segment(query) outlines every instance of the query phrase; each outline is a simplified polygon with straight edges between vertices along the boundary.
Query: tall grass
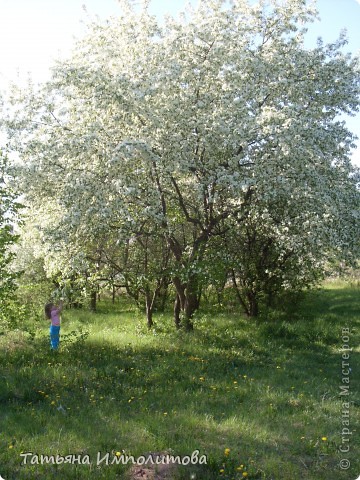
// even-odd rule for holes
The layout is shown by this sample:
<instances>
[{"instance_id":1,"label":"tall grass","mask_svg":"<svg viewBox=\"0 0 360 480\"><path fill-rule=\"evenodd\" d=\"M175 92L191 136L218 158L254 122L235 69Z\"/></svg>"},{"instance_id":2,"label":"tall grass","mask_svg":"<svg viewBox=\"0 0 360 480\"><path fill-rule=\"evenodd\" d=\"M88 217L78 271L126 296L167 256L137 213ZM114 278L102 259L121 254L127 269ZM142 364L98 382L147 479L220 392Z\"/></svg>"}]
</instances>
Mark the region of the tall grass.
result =
<instances>
[{"instance_id":1,"label":"tall grass","mask_svg":"<svg viewBox=\"0 0 360 480\"><path fill-rule=\"evenodd\" d=\"M99 303L99 312L94 314L79 310L66 310L63 316L61 348L57 353L49 351L46 321L34 326L32 335L18 331L1 336L0 408L1 412L0 451L0 474L5 479L125 479L130 465L97 463L98 451L112 459L123 453L137 457L150 452L168 452L186 457L196 450L207 457L207 464L182 466L173 475L180 479L224 479L303 480L355 479L360 471L356 426L359 422L359 400L353 375L359 368L359 330L360 310L358 289L333 284L328 288L308 294L301 308L288 314L272 313L256 321L247 319L236 313L201 312L196 316L194 333L175 332L170 314L157 315L155 328L148 332L143 318L123 300L113 306L106 302ZM349 396L340 396L342 377L343 329L349 329L350 363L351 368ZM40 464L40 454L65 456L73 453L91 461L83 465L69 464ZM343 435L344 404L349 401L351 435ZM350 442L350 452L340 453L339 448L346 437ZM340 460L350 461L350 469L340 469ZM22 455L31 452L25 465Z\"/></svg>"}]
</instances>

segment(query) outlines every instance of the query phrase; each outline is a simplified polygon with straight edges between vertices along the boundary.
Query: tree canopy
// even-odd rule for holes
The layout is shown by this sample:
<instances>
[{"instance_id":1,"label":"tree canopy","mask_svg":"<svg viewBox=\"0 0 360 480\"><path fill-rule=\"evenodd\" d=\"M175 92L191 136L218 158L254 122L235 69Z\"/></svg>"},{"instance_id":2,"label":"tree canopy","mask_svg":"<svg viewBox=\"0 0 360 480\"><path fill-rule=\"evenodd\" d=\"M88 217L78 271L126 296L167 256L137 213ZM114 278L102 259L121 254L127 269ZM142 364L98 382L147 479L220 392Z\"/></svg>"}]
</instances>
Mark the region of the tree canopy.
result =
<instances>
[{"instance_id":1,"label":"tree canopy","mask_svg":"<svg viewBox=\"0 0 360 480\"><path fill-rule=\"evenodd\" d=\"M10 186L10 177L8 171L8 163L6 158L0 150L0 307L0 321L4 321L9 314L9 301L13 299L16 286L16 279L18 275L11 267L11 263L14 257L14 252L12 248L19 237L14 233L14 224L18 219L18 212L20 208L20 204L18 203L16 194Z\"/></svg>"},{"instance_id":2,"label":"tree canopy","mask_svg":"<svg viewBox=\"0 0 360 480\"><path fill-rule=\"evenodd\" d=\"M17 172L27 199L42 220L38 222L51 256L52 271L63 271L65 260L68 278L81 273L101 279L101 271L112 270L112 278L145 296L149 309L162 285L171 282L176 293L175 321L190 328L203 288L211 284L233 282L244 310L250 315L257 315L260 297L276 295L279 291L313 285L327 270L332 261L358 259L359 208L358 175L349 159L354 137L338 116L359 110L359 59L342 52L347 39L343 36L328 46L321 41L312 49L304 47L305 23L314 19L316 13L304 0L266 1L251 5L243 1L201 0L197 9L190 9L178 20L168 16L162 23L149 13L146 1L141 9L123 0L121 16L89 25L88 35L79 42L70 58L55 65L51 80L37 89L33 87L12 95L13 106L7 122L11 148L19 153L23 167Z\"/></svg>"}]
</instances>

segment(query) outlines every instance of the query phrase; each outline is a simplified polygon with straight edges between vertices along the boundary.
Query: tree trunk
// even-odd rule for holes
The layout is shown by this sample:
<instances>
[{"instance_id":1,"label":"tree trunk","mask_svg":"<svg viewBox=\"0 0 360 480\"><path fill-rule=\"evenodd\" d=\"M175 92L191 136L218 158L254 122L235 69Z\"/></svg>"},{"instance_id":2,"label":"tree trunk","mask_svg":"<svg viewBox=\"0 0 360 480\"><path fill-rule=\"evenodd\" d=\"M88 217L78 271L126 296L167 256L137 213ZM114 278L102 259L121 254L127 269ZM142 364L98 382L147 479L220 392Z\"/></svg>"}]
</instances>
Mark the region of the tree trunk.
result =
<instances>
[{"instance_id":1,"label":"tree trunk","mask_svg":"<svg viewBox=\"0 0 360 480\"><path fill-rule=\"evenodd\" d=\"M249 317L257 317L259 313L259 308L258 301L255 294L253 292L249 292L247 295L249 306Z\"/></svg>"},{"instance_id":2,"label":"tree trunk","mask_svg":"<svg viewBox=\"0 0 360 480\"><path fill-rule=\"evenodd\" d=\"M181 325L180 313L181 311L181 304L179 295L176 295L175 301L174 304L174 322L177 329L180 329Z\"/></svg>"},{"instance_id":3,"label":"tree trunk","mask_svg":"<svg viewBox=\"0 0 360 480\"><path fill-rule=\"evenodd\" d=\"M232 269L231 274L233 286L234 287L237 298L240 304L243 308L245 313L247 316L251 316L250 313L250 309L249 309L247 304L246 303L243 299L238 285L236 279L236 277L234 269Z\"/></svg>"},{"instance_id":4,"label":"tree trunk","mask_svg":"<svg viewBox=\"0 0 360 480\"><path fill-rule=\"evenodd\" d=\"M190 331L193 330L193 316L194 314L197 310L199 306L199 301L197 295L191 292L187 293L186 296L184 313L185 313L183 320L183 324L186 331Z\"/></svg>"},{"instance_id":5,"label":"tree trunk","mask_svg":"<svg viewBox=\"0 0 360 480\"><path fill-rule=\"evenodd\" d=\"M97 302L97 292L96 290L92 290L90 296L90 311L92 312L96 312Z\"/></svg>"},{"instance_id":6,"label":"tree trunk","mask_svg":"<svg viewBox=\"0 0 360 480\"><path fill-rule=\"evenodd\" d=\"M147 304L146 303L146 308L147 326L150 330L154 325L152 314L153 313L152 310L151 306Z\"/></svg>"},{"instance_id":7,"label":"tree trunk","mask_svg":"<svg viewBox=\"0 0 360 480\"><path fill-rule=\"evenodd\" d=\"M145 296L146 302L146 312L147 322L147 326L150 330L154 325L153 318L153 314L154 298L155 294L152 296L150 293L150 291L147 291Z\"/></svg>"},{"instance_id":8,"label":"tree trunk","mask_svg":"<svg viewBox=\"0 0 360 480\"><path fill-rule=\"evenodd\" d=\"M174 320L177 327L182 326L187 331L193 330L193 323L192 319L194 314L199 307L200 297L197 286L198 284L196 277L194 276L190 278L186 284L181 283L180 278L174 278L173 282L176 289L177 295L174 306ZM180 313L182 313L181 319L180 317Z\"/></svg>"}]
</instances>

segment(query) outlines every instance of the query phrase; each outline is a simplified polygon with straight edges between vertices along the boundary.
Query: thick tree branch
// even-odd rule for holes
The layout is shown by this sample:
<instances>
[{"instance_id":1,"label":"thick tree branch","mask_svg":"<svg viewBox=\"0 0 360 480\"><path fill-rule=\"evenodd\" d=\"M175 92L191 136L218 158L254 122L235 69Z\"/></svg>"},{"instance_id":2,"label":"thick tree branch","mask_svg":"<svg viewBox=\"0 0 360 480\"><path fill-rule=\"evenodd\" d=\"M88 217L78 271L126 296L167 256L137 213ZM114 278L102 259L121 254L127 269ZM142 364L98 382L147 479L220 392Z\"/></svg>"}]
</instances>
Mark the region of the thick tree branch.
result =
<instances>
[{"instance_id":1,"label":"thick tree branch","mask_svg":"<svg viewBox=\"0 0 360 480\"><path fill-rule=\"evenodd\" d=\"M187 221L202 228L202 225L199 219L195 218L191 216L190 215L186 206L183 196L177 183L173 176L171 176L171 181L176 191L180 206L184 214Z\"/></svg>"}]
</instances>

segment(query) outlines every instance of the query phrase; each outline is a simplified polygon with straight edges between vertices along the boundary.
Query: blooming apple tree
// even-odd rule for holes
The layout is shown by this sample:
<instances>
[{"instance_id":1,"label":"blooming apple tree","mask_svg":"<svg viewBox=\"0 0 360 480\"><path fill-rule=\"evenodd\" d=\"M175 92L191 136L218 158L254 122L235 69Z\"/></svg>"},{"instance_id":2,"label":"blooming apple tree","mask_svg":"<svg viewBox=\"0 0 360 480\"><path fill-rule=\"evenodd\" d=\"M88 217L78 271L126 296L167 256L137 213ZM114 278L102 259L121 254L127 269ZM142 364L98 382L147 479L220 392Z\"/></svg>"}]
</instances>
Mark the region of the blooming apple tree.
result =
<instances>
[{"instance_id":1,"label":"blooming apple tree","mask_svg":"<svg viewBox=\"0 0 360 480\"><path fill-rule=\"evenodd\" d=\"M9 323L13 308L11 308L16 288L16 280L19 276L19 272L15 272L11 265L15 255L12 249L19 237L14 233L14 222L19 221L18 214L21 206L17 200L17 196L10 184L10 179L8 161L0 150L0 308L0 322Z\"/></svg>"},{"instance_id":2,"label":"blooming apple tree","mask_svg":"<svg viewBox=\"0 0 360 480\"><path fill-rule=\"evenodd\" d=\"M207 255L212 244L219 246L218 262L228 264L236 279L249 269L241 265L248 257L234 254L234 244L241 251L247 248L248 232L254 229L257 240L266 237L275 249L265 269L268 277L280 278L280 284L291 286L301 277L304 285L324 269L324 259L329 255L350 253L357 225L355 213L359 198L349 157L354 138L337 115L357 111L359 103L359 60L341 52L347 40L342 36L330 46L320 42L313 50L304 47L304 24L314 19L316 12L303 0L268 0L251 5L246 1L201 0L196 9L189 9L178 20L168 16L162 23L149 13L146 1L140 10L122 0L123 14L104 23L94 23L69 59L56 64L51 80L40 88L22 92L12 108L12 119L8 123L13 147L18 150L23 163L23 184L30 202L56 205L59 216L53 231L77 251L105 236L114 244L124 245L132 239L139 243L143 266L145 255L161 250L164 240L172 256L171 268L166 268L176 291L175 318L191 329L193 313L198 309L203 282L209 281L213 255Z\"/></svg>"}]
</instances>

